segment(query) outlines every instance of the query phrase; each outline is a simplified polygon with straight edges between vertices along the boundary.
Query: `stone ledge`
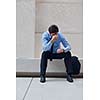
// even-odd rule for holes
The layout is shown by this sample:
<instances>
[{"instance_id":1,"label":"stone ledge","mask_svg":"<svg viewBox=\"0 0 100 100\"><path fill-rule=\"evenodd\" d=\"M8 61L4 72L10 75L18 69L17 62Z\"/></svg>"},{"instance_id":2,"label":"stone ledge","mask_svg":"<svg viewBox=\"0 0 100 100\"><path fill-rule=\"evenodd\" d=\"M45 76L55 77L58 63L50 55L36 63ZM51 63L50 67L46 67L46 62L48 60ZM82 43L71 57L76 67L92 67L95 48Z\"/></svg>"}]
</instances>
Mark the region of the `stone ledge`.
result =
<instances>
[{"instance_id":1,"label":"stone ledge","mask_svg":"<svg viewBox=\"0 0 100 100\"><path fill-rule=\"evenodd\" d=\"M35 72L33 73L38 72L40 71L40 58L32 58L34 59L30 58L31 59L25 58L17 58L16 65L16 72ZM63 73L64 73L66 69L65 68L64 61L62 60L54 60L51 62L52 61L48 61L48 63L47 72L54 73L60 73L58 72ZM81 69L80 71L82 74L83 70L83 61L81 58L79 59L81 64Z\"/></svg>"}]
</instances>

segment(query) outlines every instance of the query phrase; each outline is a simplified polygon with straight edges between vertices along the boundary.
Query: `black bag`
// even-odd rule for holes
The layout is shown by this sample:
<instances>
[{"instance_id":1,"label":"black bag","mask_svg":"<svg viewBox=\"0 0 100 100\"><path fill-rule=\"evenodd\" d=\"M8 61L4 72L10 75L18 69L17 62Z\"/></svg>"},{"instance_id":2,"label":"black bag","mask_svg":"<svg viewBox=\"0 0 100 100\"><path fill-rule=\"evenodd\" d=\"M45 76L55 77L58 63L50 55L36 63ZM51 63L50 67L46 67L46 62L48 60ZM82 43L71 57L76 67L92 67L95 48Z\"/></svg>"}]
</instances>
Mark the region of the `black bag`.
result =
<instances>
[{"instance_id":1,"label":"black bag","mask_svg":"<svg viewBox=\"0 0 100 100\"><path fill-rule=\"evenodd\" d=\"M72 71L73 69L73 75L79 74L80 72L81 65L78 59L78 57L74 56L71 57L71 62L73 67Z\"/></svg>"}]
</instances>

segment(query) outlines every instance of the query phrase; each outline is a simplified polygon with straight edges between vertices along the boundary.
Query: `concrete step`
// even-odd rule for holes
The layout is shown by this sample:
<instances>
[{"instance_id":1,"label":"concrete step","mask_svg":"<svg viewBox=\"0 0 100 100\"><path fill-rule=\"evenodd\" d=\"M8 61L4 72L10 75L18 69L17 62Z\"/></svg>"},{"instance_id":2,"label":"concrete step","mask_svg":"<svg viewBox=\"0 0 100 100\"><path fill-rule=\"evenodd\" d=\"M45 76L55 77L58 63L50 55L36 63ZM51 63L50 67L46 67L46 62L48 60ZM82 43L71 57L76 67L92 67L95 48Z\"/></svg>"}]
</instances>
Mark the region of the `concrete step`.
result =
<instances>
[{"instance_id":1,"label":"concrete step","mask_svg":"<svg viewBox=\"0 0 100 100\"><path fill-rule=\"evenodd\" d=\"M40 58L17 58L16 61L16 68L17 76L21 76L19 75L24 76L22 75L26 76L24 75L28 76L26 75L30 76L34 75L35 76L39 76L40 66ZM48 75L46 76L52 76L52 73L55 77L55 73L58 77L59 75L58 74L60 74L60 76L66 75L65 74L65 69L66 71L65 67L64 62L63 60L57 60L49 61L48 59L48 64L47 71ZM79 59L81 64L81 68L80 72L83 73L83 59Z\"/></svg>"}]
</instances>

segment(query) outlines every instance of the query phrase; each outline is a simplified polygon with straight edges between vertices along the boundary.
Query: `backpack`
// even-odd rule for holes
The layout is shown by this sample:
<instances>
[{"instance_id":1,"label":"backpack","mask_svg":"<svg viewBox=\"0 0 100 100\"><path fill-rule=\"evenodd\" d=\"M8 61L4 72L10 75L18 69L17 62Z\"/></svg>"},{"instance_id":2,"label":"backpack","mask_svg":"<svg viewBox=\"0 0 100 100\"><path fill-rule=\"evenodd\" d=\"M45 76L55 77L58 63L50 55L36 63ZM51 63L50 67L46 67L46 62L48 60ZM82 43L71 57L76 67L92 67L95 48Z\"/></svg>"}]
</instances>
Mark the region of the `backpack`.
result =
<instances>
[{"instance_id":1,"label":"backpack","mask_svg":"<svg viewBox=\"0 0 100 100\"><path fill-rule=\"evenodd\" d=\"M71 60L72 65L73 75L79 74L80 72L81 65L78 59L78 57L74 56L73 57L72 55Z\"/></svg>"}]
</instances>

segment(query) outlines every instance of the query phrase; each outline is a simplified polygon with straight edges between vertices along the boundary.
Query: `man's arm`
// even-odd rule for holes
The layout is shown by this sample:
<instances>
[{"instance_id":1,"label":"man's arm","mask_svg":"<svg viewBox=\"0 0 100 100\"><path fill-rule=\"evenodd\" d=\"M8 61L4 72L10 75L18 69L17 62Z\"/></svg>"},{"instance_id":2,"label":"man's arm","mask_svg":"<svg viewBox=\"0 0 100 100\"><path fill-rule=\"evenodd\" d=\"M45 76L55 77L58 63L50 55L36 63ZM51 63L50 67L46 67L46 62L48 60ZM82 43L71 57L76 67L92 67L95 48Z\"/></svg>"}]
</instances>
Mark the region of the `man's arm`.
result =
<instances>
[{"instance_id":1,"label":"man's arm","mask_svg":"<svg viewBox=\"0 0 100 100\"><path fill-rule=\"evenodd\" d=\"M43 51L49 51L52 45L51 39L50 41L47 33L43 33L42 38L42 43Z\"/></svg>"},{"instance_id":2,"label":"man's arm","mask_svg":"<svg viewBox=\"0 0 100 100\"><path fill-rule=\"evenodd\" d=\"M70 51L71 49L70 43L69 45L67 38L66 40L65 37L61 34L60 33L61 37L61 41L63 45L65 48L64 47L64 52Z\"/></svg>"},{"instance_id":3,"label":"man's arm","mask_svg":"<svg viewBox=\"0 0 100 100\"><path fill-rule=\"evenodd\" d=\"M46 51L50 50L53 43L58 39L58 35L53 35L50 41L49 38L48 34L44 33L42 36L42 42L43 50Z\"/></svg>"}]
</instances>

